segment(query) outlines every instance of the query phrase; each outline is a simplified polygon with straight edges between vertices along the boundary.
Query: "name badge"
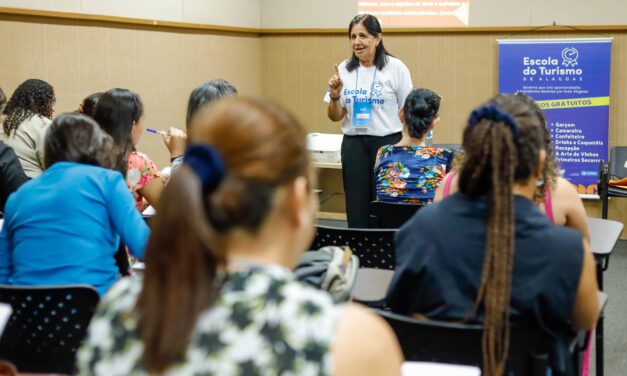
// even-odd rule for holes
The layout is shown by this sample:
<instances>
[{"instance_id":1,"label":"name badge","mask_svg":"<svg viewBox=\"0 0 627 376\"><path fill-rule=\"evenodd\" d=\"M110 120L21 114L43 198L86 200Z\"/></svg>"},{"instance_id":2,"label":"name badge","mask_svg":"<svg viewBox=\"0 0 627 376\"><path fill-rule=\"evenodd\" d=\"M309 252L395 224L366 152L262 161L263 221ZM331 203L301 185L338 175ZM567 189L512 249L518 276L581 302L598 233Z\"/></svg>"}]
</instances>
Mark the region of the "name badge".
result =
<instances>
[{"instance_id":1,"label":"name badge","mask_svg":"<svg viewBox=\"0 0 627 376\"><path fill-rule=\"evenodd\" d=\"M354 97L353 106L352 126L359 127L367 127L372 125L372 104L368 102L359 102L355 101L356 97Z\"/></svg>"}]
</instances>

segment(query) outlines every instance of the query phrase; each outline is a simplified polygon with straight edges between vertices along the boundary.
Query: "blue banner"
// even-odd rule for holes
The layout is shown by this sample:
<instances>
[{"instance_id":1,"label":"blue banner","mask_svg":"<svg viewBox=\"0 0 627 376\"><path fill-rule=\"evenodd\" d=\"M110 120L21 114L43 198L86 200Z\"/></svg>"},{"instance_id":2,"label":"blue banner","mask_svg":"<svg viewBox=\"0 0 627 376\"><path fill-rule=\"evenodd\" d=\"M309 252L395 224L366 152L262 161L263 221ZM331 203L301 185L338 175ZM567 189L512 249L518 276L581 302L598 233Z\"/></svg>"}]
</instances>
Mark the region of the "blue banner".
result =
<instances>
[{"instance_id":1,"label":"blue banner","mask_svg":"<svg viewBox=\"0 0 627 376\"><path fill-rule=\"evenodd\" d=\"M607 160L608 148L610 88L611 38L595 38L593 39L544 39L522 40L499 40L499 93L523 92L533 98L544 111L551 134L555 153L564 177L574 184L581 195L596 195L599 160Z\"/></svg>"}]
</instances>

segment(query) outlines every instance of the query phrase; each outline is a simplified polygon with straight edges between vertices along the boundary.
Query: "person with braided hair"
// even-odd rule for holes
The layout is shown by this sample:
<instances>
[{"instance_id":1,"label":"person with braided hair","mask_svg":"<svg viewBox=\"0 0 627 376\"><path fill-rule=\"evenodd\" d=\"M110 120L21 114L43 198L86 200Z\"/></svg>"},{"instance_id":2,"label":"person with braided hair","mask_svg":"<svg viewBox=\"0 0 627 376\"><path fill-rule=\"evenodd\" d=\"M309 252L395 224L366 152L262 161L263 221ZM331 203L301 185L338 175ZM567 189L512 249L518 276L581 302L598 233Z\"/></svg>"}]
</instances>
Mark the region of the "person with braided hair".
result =
<instances>
[{"instance_id":1,"label":"person with braided hair","mask_svg":"<svg viewBox=\"0 0 627 376\"><path fill-rule=\"evenodd\" d=\"M393 311L404 314L416 314L443 321L479 322L484 324L482 366L484 376L504 375L509 345L510 323L532 326L545 335L551 345L550 364L554 374L568 374L570 365L567 344L575 329L593 329L598 317L598 302L594 260L587 242L579 231L565 227L553 225L534 203L537 178L541 175L546 162L548 141L544 123L535 104L519 95L498 95L472 113L463 135L464 162L459 173L459 192L421 210L399 230L396 239L396 271L387 296L387 303Z\"/></svg>"},{"instance_id":2,"label":"person with braided hair","mask_svg":"<svg viewBox=\"0 0 627 376\"><path fill-rule=\"evenodd\" d=\"M558 164L555 157L550 135L543 112L533 101L534 100L522 93L517 93L519 100L528 102L541 120L545 125L544 130L547 143L547 157L541 174L538 179L534 201L539 208L544 212L552 223L574 228L580 231L586 240L590 240L587 217L583 203L575 187L566 179L561 176ZM435 194L434 201L439 201L458 190L458 175L456 171L464 162L463 153L459 153L453 164L453 170L444 177Z\"/></svg>"},{"instance_id":3,"label":"person with braided hair","mask_svg":"<svg viewBox=\"0 0 627 376\"><path fill-rule=\"evenodd\" d=\"M427 135L436 125L440 121L439 112L441 97L432 91L420 88L412 90L406 99L404 105L399 111L399 117L403 125L402 138L396 145L386 145L379 148L375 164L375 182L376 197L377 201L423 204L430 203L440 182L450 168L453 156L450 150L438 147L426 146Z\"/></svg>"},{"instance_id":4,"label":"person with braided hair","mask_svg":"<svg viewBox=\"0 0 627 376\"><path fill-rule=\"evenodd\" d=\"M2 115L6 116L0 130L0 140L13 148L26 175L30 178L38 177L44 170L44 142L45 134L51 123L55 101L55 94L52 86L43 80L35 79L28 79L18 86L5 107Z\"/></svg>"}]
</instances>

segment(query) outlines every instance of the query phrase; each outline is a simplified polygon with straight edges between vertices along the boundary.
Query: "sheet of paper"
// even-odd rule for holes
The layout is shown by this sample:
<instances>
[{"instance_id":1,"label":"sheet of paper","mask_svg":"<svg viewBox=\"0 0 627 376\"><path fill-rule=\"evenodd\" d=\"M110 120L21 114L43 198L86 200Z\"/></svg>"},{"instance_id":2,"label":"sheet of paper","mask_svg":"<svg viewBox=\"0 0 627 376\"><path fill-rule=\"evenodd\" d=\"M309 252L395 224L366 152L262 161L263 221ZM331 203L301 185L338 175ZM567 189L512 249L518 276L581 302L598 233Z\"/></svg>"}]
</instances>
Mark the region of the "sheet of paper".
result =
<instances>
[{"instance_id":1,"label":"sheet of paper","mask_svg":"<svg viewBox=\"0 0 627 376\"><path fill-rule=\"evenodd\" d=\"M404 362L401 369L402 376L480 376L481 373L479 367L436 363L424 362Z\"/></svg>"}]
</instances>

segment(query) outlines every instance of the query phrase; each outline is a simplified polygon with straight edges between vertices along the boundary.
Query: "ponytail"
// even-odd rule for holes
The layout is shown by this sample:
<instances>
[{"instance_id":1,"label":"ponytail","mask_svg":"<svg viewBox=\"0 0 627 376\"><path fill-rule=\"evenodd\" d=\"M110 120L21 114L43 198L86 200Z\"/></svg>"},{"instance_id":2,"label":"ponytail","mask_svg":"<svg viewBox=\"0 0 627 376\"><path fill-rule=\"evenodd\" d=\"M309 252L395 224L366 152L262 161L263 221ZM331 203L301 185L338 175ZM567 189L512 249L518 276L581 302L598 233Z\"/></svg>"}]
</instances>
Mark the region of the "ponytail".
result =
<instances>
[{"instance_id":1,"label":"ponytail","mask_svg":"<svg viewBox=\"0 0 627 376\"><path fill-rule=\"evenodd\" d=\"M146 249L146 267L143 288L138 299L137 308L139 315L139 330L144 347L144 360L147 370L151 373L161 373L184 354L200 313L212 305L215 299L219 288L216 284L217 270L225 265L225 255L221 252L220 237L210 225L205 212L205 201L203 193L203 186L197 174L188 165L183 165L173 175L162 195L160 201L168 204L160 206L152 226L152 234Z\"/></svg>"}]
</instances>

